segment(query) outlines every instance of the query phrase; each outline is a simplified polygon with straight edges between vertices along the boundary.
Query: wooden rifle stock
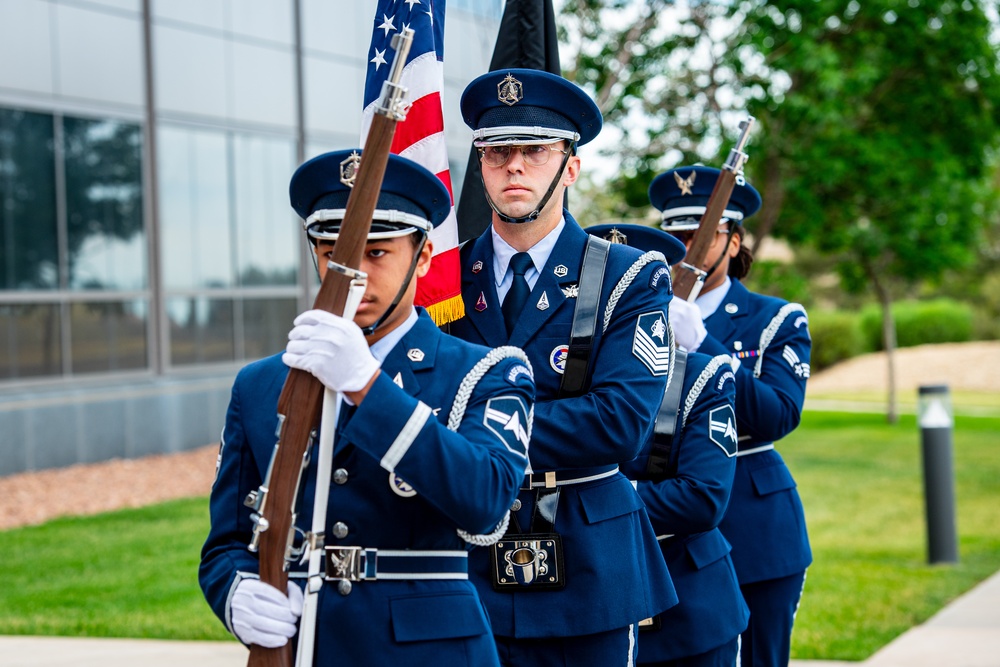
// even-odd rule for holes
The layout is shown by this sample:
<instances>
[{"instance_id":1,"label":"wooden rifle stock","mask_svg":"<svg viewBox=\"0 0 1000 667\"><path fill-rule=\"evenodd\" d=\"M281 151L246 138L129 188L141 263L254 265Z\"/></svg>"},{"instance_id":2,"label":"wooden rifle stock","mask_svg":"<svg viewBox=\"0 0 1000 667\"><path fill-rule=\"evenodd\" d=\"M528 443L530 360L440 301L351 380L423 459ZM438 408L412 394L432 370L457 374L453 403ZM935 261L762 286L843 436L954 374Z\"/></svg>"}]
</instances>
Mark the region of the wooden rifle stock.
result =
<instances>
[{"instance_id":1,"label":"wooden rifle stock","mask_svg":"<svg viewBox=\"0 0 1000 667\"><path fill-rule=\"evenodd\" d=\"M728 204L738 178L742 178L742 168L748 158L747 154L743 151L754 119L751 115L747 120L740 123L741 134L736 145L731 151L721 170L692 241L683 262L675 267L673 277L673 291L675 297L688 300L696 285L700 282L699 273L704 263L709 250L714 242L719 223Z\"/></svg>"},{"instance_id":2,"label":"wooden rifle stock","mask_svg":"<svg viewBox=\"0 0 1000 667\"><path fill-rule=\"evenodd\" d=\"M266 498L260 500L260 518L263 522L258 544L260 579L284 593L287 586L286 555L293 538L295 507L300 477L305 467L304 461L322 410L324 387L311 373L293 368L289 372L278 400L279 428L278 439L267 480L258 492ZM360 267L387 164L396 124L401 120L402 100L398 97L390 103L383 88L383 104L373 118L339 234L332 253L331 262L353 269ZM352 281L351 277L334 270L328 270L312 307L343 316ZM292 667L294 650L290 641L282 647L273 649L251 644L247 667ZM406 28L394 43L396 54L389 82L399 92L398 83L412 40L413 31Z\"/></svg>"}]
</instances>

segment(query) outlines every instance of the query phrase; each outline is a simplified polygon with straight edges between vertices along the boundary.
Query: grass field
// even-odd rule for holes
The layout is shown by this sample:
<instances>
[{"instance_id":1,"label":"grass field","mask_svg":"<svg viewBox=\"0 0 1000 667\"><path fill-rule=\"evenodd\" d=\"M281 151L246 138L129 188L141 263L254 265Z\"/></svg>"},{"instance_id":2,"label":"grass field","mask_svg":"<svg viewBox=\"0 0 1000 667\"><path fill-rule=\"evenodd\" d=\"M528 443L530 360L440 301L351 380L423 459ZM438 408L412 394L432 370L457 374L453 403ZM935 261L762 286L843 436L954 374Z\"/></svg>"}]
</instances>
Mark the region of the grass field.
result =
<instances>
[{"instance_id":1,"label":"grass field","mask_svg":"<svg viewBox=\"0 0 1000 667\"><path fill-rule=\"evenodd\" d=\"M954 457L960 564L928 566L919 433L913 416L903 416L897 426L886 425L883 415L807 412L799 429L781 444L781 451L797 479L805 508L814 555L793 635L793 656L802 659L862 660L913 625L923 622L948 602L1000 568L1000 528L996 508L1000 493L1000 418L957 418L954 434Z\"/></svg>"},{"instance_id":2,"label":"grass field","mask_svg":"<svg viewBox=\"0 0 1000 667\"><path fill-rule=\"evenodd\" d=\"M955 465L961 562L953 566L928 566L926 556L919 432L912 416L904 416L899 424L889 427L881 415L807 412L801 427L779 446L798 481L807 514L815 561L810 569L793 639L793 658L861 660L911 626L922 621L977 582L1000 569L1000 524L995 507L1000 496L1000 418L958 418L955 430ZM0 532L0 563L4 569L0 598L0 634L39 634L196 639L221 639L229 637L203 601L196 580L199 547L207 531L206 499L196 498L87 518L63 519L39 526Z\"/></svg>"}]
</instances>

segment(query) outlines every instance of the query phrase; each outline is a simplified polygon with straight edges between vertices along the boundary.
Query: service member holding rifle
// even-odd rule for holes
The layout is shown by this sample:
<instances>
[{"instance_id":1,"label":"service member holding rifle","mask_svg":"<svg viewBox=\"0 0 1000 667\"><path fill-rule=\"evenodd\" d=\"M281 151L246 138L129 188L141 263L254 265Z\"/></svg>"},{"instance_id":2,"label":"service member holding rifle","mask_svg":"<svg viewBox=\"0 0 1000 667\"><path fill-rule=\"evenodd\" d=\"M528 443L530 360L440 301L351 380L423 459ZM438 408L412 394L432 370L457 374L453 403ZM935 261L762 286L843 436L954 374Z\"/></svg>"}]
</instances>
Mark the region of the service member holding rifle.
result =
<instances>
[{"instance_id":1,"label":"service member holding rifle","mask_svg":"<svg viewBox=\"0 0 1000 667\"><path fill-rule=\"evenodd\" d=\"M743 244L744 221L762 206L759 193L741 177L745 133L722 171L706 167L678 167L656 177L649 188L650 203L662 212L661 228L688 244L687 263L704 272L704 284L693 303L675 297L670 309L670 319L679 345L687 350L732 357L736 378L736 411L739 448L731 501L719 529L730 543L740 587L750 611L749 625L742 635L741 662L744 667L776 667L788 664L792 627L811 557L803 508L792 476L774 445L799 424L809 373L810 340L807 314L801 305L751 292L740 282L750 269L752 254ZM682 270L674 286L676 295L687 297L692 282L689 270ZM718 182L732 193L711 201ZM691 241L696 232L708 242Z\"/></svg>"},{"instance_id":2,"label":"service member holding rifle","mask_svg":"<svg viewBox=\"0 0 1000 667\"><path fill-rule=\"evenodd\" d=\"M737 439L735 409L735 379L729 355L711 356L677 350L653 433L636 459L622 467L624 473L633 481L645 505L680 602L643 625L639 634L639 666L644 667L735 667L741 632L746 628L749 612L741 594L730 554L731 548L718 528L728 506L736 465ZM673 267L685 257L685 245L662 230L638 224L606 224L587 227L588 233L647 252L660 252Z\"/></svg>"},{"instance_id":3,"label":"service member holding rifle","mask_svg":"<svg viewBox=\"0 0 1000 667\"><path fill-rule=\"evenodd\" d=\"M211 496L211 529L202 552L200 582L209 604L230 631L251 649L251 664L290 666L292 638L299 631L298 664L326 666L369 665L498 665L498 658L482 603L467 575L468 548L502 532L526 466L534 396L533 373L522 351L510 347L492 350L444 335L422 309L414 308L415 279L428 271L433 251L426 235L450 213L450 193L433 173L403 157L389 156L384 124L375 121L366 148L324 154L301 165L292 177L289 194L317 256L322 284L316 308L297 317L285 353L250 364L236 378L227 415L217 477ZM304 433L300 448L287 454L295 439L289 429ZM332 288L341 298L327 299Z\"/></svg>"}]
</instances>

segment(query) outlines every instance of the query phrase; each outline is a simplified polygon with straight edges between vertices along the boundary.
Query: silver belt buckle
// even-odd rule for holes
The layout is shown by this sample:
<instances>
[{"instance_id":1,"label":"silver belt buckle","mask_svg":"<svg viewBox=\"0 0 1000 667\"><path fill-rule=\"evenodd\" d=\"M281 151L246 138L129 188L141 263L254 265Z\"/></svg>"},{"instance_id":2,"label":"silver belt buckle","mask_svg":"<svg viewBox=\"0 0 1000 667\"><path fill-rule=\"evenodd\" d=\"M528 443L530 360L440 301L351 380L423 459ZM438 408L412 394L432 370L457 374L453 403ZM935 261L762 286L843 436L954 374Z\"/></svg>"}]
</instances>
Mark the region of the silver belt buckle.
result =
<instances>
[{"instance_id":1,"label":"silver belt buckle","mask_svg":"<svg viewBox=\"0 0 1000 667\"><path fill-rule=\"evenodd\" d=\"M326 579L356 581L363 580L362 558L364 551L361 547L353 546L340 547L336 546L326 546L325 550L326 568Z\"/></svg>"}]
</instances>

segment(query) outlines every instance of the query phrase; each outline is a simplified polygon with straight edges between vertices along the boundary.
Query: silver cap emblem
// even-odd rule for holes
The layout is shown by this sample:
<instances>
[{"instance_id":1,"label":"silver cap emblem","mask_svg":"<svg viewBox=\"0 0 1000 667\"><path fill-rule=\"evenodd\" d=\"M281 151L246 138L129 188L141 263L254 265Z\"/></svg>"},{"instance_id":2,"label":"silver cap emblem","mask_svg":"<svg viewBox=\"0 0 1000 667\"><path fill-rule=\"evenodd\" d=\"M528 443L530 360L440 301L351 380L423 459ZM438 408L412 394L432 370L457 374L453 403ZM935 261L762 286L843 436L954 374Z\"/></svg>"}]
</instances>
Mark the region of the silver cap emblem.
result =
<instances>
[{"instance_id":1,"label":"silver cap emblem","mask_svg":"<svg viewBox=\"0 0 1000 667\"><path fill-rule=\"evenodd\" d=\"M348 157L340 163L340 182L348 187L353 188L356 180L357 174L361 159L357 151L353 151Z\"/></svg>"},{"instance_id":2,"label":"silver cap emblem","mask_svg":"<svg viewBox=\"0 0 1000 667\"><path fill-rule=\"evenodd\" d=\"M682 196L687 195L692 195L693 193L691 189L695 181L698 172L692 171L686 180L681 177L678 172L674 172L674 177L677 184L680 189Z\"/></svg>"},{"instance_id":3,"label":"silver cap emblem","mask_svg":"<svg viewBox=\"0 0 1000 667\"><path fill-rule=\"evenodd\" d=\"M523 98L523 90L522 83L509 74L497 85L498 93L498 100L511 107Z\"/></svg>"}]
</instances>

